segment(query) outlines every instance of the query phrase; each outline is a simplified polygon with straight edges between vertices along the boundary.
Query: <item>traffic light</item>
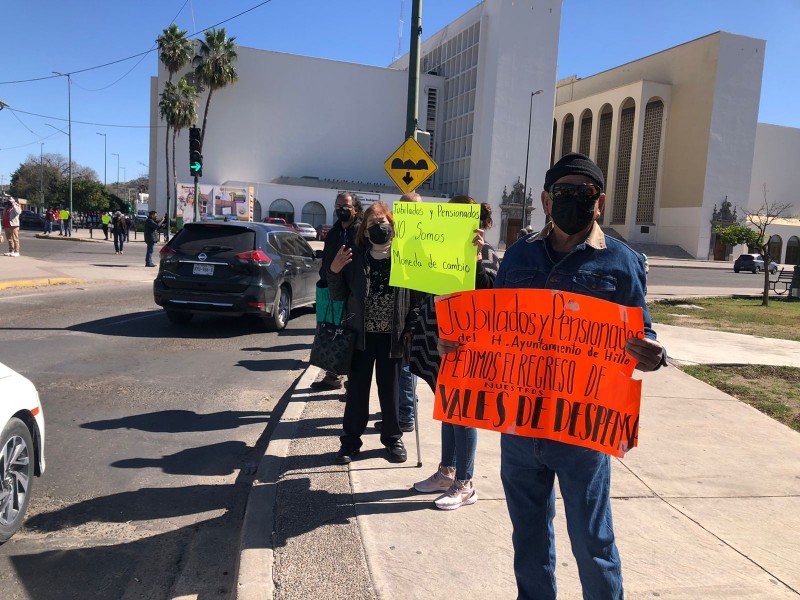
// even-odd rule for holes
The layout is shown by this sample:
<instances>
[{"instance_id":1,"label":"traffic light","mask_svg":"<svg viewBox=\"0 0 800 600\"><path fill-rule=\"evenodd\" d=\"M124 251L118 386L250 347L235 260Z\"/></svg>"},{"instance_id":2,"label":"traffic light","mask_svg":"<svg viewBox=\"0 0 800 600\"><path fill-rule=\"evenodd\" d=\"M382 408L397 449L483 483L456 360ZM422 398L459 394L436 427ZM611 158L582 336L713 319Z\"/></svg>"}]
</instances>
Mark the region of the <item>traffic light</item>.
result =
<instances>
[{"instance_id":1,"label":"traffic light","mask_svg":"<svg viewBox=\"0 0 800 600\"><path fill-rule=\"evenodd\" d=\"M201 128L192 127L189 131L190 133L190 171L192 176L202 177L202 168L203 158L201 152Z\"/></svg>"}]
</instances>

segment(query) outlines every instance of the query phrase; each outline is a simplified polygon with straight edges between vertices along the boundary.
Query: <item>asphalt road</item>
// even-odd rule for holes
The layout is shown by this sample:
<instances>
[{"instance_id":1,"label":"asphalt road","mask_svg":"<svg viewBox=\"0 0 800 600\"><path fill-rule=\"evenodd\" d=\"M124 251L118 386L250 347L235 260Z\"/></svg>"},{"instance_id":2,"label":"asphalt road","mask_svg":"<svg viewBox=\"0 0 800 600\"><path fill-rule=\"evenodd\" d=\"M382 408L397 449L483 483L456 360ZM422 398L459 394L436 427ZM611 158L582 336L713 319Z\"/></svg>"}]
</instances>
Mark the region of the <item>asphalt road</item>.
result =
<instances>
[{"instance_id":1,"label":"asphalt road","mask_svg":"<svg viewBox=\"0 0 800 600\"><path fill-rule=\"evenodd\" d=\"M148 283L116 283L0 292L0 360L30 378L40 391L47 425L47 473L35 482L25 528L0 548L0 596L3 600L22 599L49 600L99 598L231 597L242 515L251 478L267 443L273 411L303 370L313 334L314 314L308 309L296 311L285 332L268 334L257 320L198 317L187 327L172 326L153 302ZM49 252L54 247L78 260L84 252L108 252L103 244L58 244L45 240L29 240L28 252ZM133 250L129 260L141 260Z\"/></svg>"}]
</instances>

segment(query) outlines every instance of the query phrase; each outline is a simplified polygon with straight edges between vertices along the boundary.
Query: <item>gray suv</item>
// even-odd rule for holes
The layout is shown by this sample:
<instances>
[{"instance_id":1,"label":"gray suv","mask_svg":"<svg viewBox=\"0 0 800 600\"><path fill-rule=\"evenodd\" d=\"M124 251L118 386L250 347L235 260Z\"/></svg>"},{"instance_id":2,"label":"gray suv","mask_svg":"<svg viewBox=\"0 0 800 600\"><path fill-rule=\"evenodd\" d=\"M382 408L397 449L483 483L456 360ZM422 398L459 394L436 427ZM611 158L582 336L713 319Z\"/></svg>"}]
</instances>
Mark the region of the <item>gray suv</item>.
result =
<instances>
[{"instance_id":1,"label":"gray suv","mask_svg":"<svg viewBox=\"0 0 800 600\"><path fill-rule=\"evenodd\" d=\"M278 330L285 328L290 316L291 309L315 304L322 251L314 251L298 233L278 225L232 221L187 223L161 250L159 270L153 285L154 302L165 309L166 316L172 323L187 324L195 314L256 315L263 319L269 329Z\"/></svg>"},{"instance_id":2,"label":"gray suv","mask_svg":"<svg viewBox=\"0 0 800 600\"><path fill-rule=\"evenodd\" d=\"M735 261L733 267L735 273L738 273L743 270L756 274L764 270L764 262L762 256L758 254L741 254ZM769 272L774 275L778 269L778 264L771 260L770 259Z\"/></svg>"}]
</instances>

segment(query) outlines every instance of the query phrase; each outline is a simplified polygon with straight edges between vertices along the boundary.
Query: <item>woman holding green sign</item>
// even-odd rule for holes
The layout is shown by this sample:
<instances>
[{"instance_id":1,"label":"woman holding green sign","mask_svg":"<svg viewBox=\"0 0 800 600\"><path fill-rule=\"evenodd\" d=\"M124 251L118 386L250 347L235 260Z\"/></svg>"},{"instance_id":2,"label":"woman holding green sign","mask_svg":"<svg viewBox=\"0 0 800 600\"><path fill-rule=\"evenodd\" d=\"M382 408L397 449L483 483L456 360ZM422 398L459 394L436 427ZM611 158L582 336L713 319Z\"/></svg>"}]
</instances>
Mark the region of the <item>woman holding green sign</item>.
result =
<instances>
[{"instance_id":1,"label":"woman holding green sign","mask_svg":"<svg viewBox=\"0 0 800 600\"><path fill-rule=\"evenodd\" d=\"M374 369L382 416L381 441L387 450L389 462L403 463L408 460L399 423L399 378L404 355L407 355L411 328L416 318L418 292L389 285L391 265L390 253L394 229L393 214L385 203L377 200L367 208L357 232L354 247L341 246L329 267L328 280L330 296L334 300L345 301L343 324L355 330L357 335L348 380L341 446L334 460L340 464L349 464L360 451L362 444L361 437L366 429L369 418L369 396Z\"/></svg>"},{"instance_id":2,"label":"woman holding green sign","mask_svg":"<svg viewBox=\"0 0 800 600\"><path fill-rule=\"evenodd\" d=\"M415 483L413 488L422 493L441 492L440 496L434 500L436 507L445 510L452 510L475 503L479 499L472 483L477 442L477 429L441 422L442 447L441 452L441 462L437 471L425 480ZM436 348L438 331L433 295L428 295L422 302L419 318L414 330L411 354L411 371L424 379L434 392L441 360ZM481 203L480 229L476 230L473 243L478 249L475 288L480 289L492 288L500 263L496 250L484 241L484 231L492 227L491 204ZM475 200L467 196L455 196L449 203L476 204Z\"/></svg>"}]
</instances>

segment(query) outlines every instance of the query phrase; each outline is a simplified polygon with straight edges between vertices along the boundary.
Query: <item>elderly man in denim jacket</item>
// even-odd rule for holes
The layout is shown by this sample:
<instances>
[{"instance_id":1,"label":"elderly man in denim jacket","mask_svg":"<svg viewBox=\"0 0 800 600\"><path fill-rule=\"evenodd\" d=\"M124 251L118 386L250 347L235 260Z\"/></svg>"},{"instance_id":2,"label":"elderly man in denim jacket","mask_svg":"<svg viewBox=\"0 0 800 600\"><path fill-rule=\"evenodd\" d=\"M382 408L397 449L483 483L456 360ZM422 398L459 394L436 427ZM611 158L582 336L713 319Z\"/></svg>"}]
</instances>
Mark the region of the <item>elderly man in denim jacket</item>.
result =
<instances>
[{"instance_id":1,"label":"elderly man in denim jacket","mask_svg":"<svg viewBox=\"0 0 800 600\"><path fill-rule=\"evenodd\" d=\"M619 600L623 598L621 564L614 537L610 500L610 455L594 450L545 439L501 434L501 476L513 529L514 567L520 599L552 600L556 598L556 562L553 523L555 508L554 480L557 476L564 504L572 550L576 560L585 599ZM524 236L506 251L494 284L495 288L520 288L553 289L595 297L622 305L643 308L645 339L630 338L626 343L625 351L637 361L637 369L652 371L666 364L666 352L657 340L645 302L646 276L641 255L620 241L606 236L596 222L605 207L604 176L595 163L582 154L570 153L557 162L546 174L541 200L549 222L541 232ZM440 340L441 349L452 344Z\"/></svg>"}]
</instances>

